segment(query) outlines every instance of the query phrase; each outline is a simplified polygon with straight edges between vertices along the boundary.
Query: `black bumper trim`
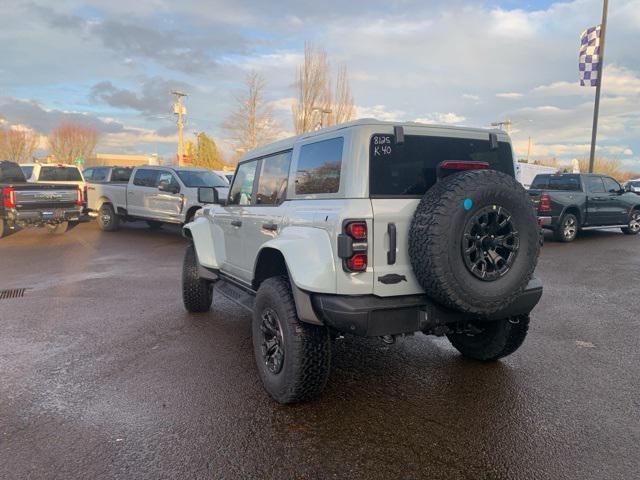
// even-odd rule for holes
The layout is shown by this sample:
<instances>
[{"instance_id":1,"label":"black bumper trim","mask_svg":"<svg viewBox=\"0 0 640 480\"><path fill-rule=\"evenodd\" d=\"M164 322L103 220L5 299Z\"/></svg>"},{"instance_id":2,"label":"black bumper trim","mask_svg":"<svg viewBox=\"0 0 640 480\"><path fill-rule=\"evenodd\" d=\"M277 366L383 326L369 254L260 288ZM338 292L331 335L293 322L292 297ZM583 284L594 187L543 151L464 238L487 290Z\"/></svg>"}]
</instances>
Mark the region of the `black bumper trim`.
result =
<instances>
[{"instance_id":1,"label":"black bumper trim","mask_svg":"<svg viewBox=\"0 0 640 480\"><path fill-rule=\"evenodd\" d=\"M389 297L380 297L372 295L349 296L343 295L312 294L312 303L316 312L325 324L341 332L362 336L377 336L410 333L427 330L436 326L459 322L470 318L467 314L442 307L424 295L416 295ZM513 303L485 318L487 321L502 319L529 313L536 305L541 297L543 289L540 281L534 278L529 283L522 295Z\"/></svg>"}]
</instances>

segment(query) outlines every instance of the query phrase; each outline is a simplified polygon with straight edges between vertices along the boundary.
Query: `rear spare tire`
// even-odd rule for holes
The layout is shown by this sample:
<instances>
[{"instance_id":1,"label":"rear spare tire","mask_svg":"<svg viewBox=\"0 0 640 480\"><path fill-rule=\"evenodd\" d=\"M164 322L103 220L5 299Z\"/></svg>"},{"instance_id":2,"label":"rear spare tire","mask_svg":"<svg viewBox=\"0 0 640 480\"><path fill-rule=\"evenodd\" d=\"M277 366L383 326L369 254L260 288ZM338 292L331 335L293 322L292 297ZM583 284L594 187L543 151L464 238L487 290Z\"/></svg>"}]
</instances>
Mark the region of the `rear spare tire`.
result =
<instances>
[{"instance_id":1,"label":"rear spare tire","mask_svg":"<svg viewBox=\"0 0 640 480\"><path fill-rule=\"evenodd\" d=\"M473 170L450 175L429 189L417 207L409 231L409 255L415 275L427 294L441 304L460 311L481 315L491 314L511 304L522 293L533 274L539 254L539 234L536 215L525 190L513 177L494 170Z\"/></svg>"}]
</instances>

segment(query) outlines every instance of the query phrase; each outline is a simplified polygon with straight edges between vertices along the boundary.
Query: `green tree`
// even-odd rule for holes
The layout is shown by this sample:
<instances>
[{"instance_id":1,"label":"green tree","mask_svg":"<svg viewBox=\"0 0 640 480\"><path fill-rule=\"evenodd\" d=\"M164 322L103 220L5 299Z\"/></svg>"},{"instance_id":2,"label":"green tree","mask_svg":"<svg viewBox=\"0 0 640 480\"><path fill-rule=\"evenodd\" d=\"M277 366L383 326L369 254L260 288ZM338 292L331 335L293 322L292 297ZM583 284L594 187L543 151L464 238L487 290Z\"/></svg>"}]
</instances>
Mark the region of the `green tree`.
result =
<instances>
[{"instance_id":1,"label":"green tree","mask_svg":"<svg viewBox=\"0 0 640 480\"><path fill-rule=\"evenodd\" d=\"M224 166L222 159L214 140L205 133L203 132L197 134L196 139L197 143L193 160L193 165L206 168L213 170L222 170Z\"/></svg>"}]
</instances>

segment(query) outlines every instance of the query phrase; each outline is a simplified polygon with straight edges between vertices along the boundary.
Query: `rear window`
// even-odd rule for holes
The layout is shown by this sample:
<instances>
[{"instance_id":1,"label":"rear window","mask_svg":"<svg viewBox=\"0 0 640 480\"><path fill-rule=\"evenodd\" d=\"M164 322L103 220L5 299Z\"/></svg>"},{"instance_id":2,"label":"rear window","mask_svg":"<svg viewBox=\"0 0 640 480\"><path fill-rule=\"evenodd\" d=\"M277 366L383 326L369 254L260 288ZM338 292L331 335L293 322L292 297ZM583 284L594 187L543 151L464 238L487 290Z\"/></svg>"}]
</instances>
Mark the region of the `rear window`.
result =
<instances>
[{"instance_id":1,"label":"rear window","mask_svg":"<svg viewBox=\"0 0 640 480\"><path fill-rule=\"evenodd\" d=\"M38 181L82 181L82 177L77 167L44 166L40 170Z\"/></svg>"},{"instance_id":2,"label":"rear window","mask_svg":"<svg viewBox=\"0 0 640 480\"><path fill-rule=\"evenodd\" d=\"M376 134L371 137L370 148L370 196L421 196L436 183L436 169L438 164L446 160L477 161L488 162L491 168L514 176L513 156L510 145L505 142L499 142L497 149L492 150L488 138L483 140L417 135L406 135L403 144L395 144L394 134Z\"/></svg>"},{"instance_id":3,"label":"rear window","mask_svg":"<svg viewBox=\"0 0 640 480\"><path fill-rule=\"evenodd\" d=\"M531 185L531 189L542 189L560 191L581 191L580 176L576 175L568 174L570 175L537 175Z\"/></svg>"},{"instance_id":4,"label":"rear window","mask_svg":"<svg viewBox=\"0 0 640 480\"><path fill-rule=\"evenodd\" d=\"M6 162L0 161L0 181L10 183L14 182L18 183L22 183L26 181L24 174L20 167L16 164L11 162Z\"/></svg>"},{"instance_id":5,"label":"rear window","mask_svg":"<svg viewBox=\"0 0 640 480\"><path fill-rule=\"evenodd\" d=\"M30 178L33 172L33 166L22 166L21 168L24 174L24 175L27 179Z\"/></svg>"}]
</instances>

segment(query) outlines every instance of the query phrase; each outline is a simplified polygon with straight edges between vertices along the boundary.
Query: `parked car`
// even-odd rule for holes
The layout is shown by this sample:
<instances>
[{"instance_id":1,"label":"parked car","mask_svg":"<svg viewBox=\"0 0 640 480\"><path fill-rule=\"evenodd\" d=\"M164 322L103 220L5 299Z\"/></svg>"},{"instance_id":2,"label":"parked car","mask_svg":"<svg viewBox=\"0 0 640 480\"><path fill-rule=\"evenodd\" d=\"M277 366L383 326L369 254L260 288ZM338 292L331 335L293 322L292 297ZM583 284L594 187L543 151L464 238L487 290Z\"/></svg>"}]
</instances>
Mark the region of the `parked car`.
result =
<instances>
[{"instance_id":1,"label":"parked car","mask_svg":"<svg viewBox=\"0 0 640 480\"><path fill-rule=\"evenodd\" d=\"M231 184L233 180L234 174L231 172L217 170L213 171L228 182L228 184Z\"/></svg>"},{"instance_id":2,"label":"parked car","mask_svg":"<svg viewBox=\"0 0 640 480\"><path fill-rule=\"evenodd\" d=\"M0 213L0 238L1 238L20 228L31 227L44 227L53 233L63 233L71 226L86 220L82 215L83 203L82 193L78 185L64 184L40 184L28 183L21 168L17 163L6 161L0 161L0 190L1 194Z\"/></svg>"},{"instance_id":3,"label":"parked car","mask_svg":"<svg viewBox=\"0 0 640 480\"><path fill-rule=\"evenodd\" d=\"M626 191L635 193L640 195L640 179L634 179L626 182L623 186L624 187Z\"/></svg>"},{"instance_id":4,"label":"parked car","mask_svg":"<svg viewBox=\"0 0 640 480\"><path fill-rule=\"evenodd\" d=\"M624 190L618 182L609 176L597 174L540 174L534 179L529 193L538 213L540 226L553 231L555 239L562 242L572 242L580 230L620 227L625 234L635 235L640 232L640 197Z\"/></svg>"},{"instance_id":5,"label":"parked car","mask_svg":"<svg viewBox=\"0 0 640 480\"><path fill-rule=\"evenodd\" d=\"M83 174L86 182L95 183L127 183L129 180L134 167L110 166L101 166L99 167L91 167L84 169Z\"/></svg>"},{"instance_id":6,"label":"parked car","mask_svg":"<svg viewBox=\"0 0 640 480\"><path fill-rule=\"evenodd\" d=\"M252 335L257 368L266 391L281 404L303 401L318 395L327 383L331 360L331 338L344 334L378 337L391 344L398 335L420 332L431 335L445 335L464 356L483 361L495 360L515 352L524 341L529 323L529 314L542 295L542 283L532 278L540 248L538 223L525 189L514 179L514 161L509 137L503 131L361 120L294 137L251 152L240 161L227 199L206 207L182 230L188 239L182 275L183 303L189 312L208 312L215 289L253 312Z\"/></svg>"},{"instance_id":7,"label":"parked car","mask_svg":"<svg viewBox=\"0 0 640 480\"><path fill-rule=\"evenodd\" d=\"M51 184L63 184L76 185L83 189L85 185L85 181L82 173L78 166L67 164L51 164L29 163L20 165L28 182Z\"/></svg>"},{"instance_id":8,"label":"parked car","mask_svg":"<svg viewBox=\"0 0 640 480\"><path fill-rule=\"evenodd\" d=\"M206 195L227 196L229 187L224 180L210 170L193 168L150 166L140 166L133 170L127 183L103 182L89 182L87 191L89 211L96 216L100 229L107 231L118 230L121 221L146 221L151 228L159 228L164 223L184 224L189 222L206 201L213 201L213 197L206 197Z\"/></svg>"}]
</instances>

